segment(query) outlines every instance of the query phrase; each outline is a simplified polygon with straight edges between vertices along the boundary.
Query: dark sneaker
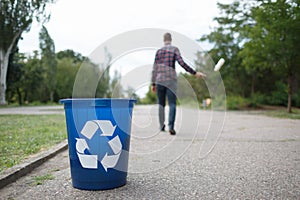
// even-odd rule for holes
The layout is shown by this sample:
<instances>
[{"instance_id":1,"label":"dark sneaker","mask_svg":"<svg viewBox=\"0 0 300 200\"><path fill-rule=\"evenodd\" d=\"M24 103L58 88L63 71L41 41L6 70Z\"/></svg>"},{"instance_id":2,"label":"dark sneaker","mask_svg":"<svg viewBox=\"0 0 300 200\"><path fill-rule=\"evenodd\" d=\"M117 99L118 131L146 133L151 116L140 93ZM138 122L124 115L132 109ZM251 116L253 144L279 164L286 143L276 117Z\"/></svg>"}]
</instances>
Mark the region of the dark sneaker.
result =
<instances>
[{"instance_id":1,"label":"dark sneaker","mask_svg":"<svg viewBox=\"0 0 300 200\"><path fill-rule=\"evenodd\" d=\"M165 132L165 125L163 125L163 126L160 130L164 132Z\"/></svg>"},{"instance_id":2,"label":"dark sneaker","mask_svg":"<svg viewBox=\"0 0 300 200\"><path fill-rule=\"evenodd\" d=\"M169 133L172 135L176 135L176 131L172 129L173 130L169 130Z\"/></svg>"}]
</instances>

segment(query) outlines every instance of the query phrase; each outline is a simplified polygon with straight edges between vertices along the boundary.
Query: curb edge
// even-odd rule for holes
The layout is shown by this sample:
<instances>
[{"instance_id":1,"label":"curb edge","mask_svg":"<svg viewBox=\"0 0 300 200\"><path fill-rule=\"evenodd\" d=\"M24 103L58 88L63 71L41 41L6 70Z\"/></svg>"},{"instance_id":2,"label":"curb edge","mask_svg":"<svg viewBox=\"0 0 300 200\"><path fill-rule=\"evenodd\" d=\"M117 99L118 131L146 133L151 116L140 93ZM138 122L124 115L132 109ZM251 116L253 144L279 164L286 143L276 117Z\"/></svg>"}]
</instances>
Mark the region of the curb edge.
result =
<instances>
[{"instance_id":1,"label":"curb edge","mask_svg":"<svg viewBox=\"0 0 300 200\"><path fill-rule=\"evenodd\" d=\"M64 140L64 141L45 151L43 151L39 153L32 157L30 157L26 159L22 163L3 171L0 175L0 189L4 188L4 187L31 172L32 170L40 165L49 159L53 157L59 153L67 149L68 148L68 144L67 140Z\"/></svg>"}]
</instances>

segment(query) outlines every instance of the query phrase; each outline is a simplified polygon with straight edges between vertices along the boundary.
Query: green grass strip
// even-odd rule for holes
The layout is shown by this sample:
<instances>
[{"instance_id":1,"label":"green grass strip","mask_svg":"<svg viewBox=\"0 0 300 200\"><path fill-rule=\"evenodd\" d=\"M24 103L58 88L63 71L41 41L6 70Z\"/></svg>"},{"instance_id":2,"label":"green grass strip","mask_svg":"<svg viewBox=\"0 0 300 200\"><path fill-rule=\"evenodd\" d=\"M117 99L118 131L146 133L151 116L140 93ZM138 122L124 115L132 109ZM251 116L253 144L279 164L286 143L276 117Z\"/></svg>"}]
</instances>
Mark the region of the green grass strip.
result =
<instances>
[{"instance_id":1,"label":"green grass strip","mask_svg":"<svg viewBox=\"0 0 300 200\"><path fill-rule=\"evenodd\" d=\"M33 185L42 185L45 181L49 180L53 180L54 178L55 177L51 174L44 174L46 175L38 176L34 177L33 179L34 181Z\"/></svg>"},{"instance_id":2,"label":"green grass strip","mask_svg":"<svg viewBox=\"0 0 300 200\"><path fill-rule=\"evenodd\" d=\"M298 109L294 109L293 108L292 113L289 113L285 110L280 110L266 111L264 114L268 116L280 118L296 119L300 119L300 110Z\"/></svg>"},{"instance_id":3,"label":"green grass strip","mask_svg":"<svg viewBox=\"0 0 300 200\"><path fill-rule=\"evenodd\" d=\"M0 172L4 170L20 163L26 158L30 155L34 154L42 150L48 149L50 147L62 141L67 138L66 128L65 123L65 119L64 115L0 115Z\"/></svg>"}]
</instances>

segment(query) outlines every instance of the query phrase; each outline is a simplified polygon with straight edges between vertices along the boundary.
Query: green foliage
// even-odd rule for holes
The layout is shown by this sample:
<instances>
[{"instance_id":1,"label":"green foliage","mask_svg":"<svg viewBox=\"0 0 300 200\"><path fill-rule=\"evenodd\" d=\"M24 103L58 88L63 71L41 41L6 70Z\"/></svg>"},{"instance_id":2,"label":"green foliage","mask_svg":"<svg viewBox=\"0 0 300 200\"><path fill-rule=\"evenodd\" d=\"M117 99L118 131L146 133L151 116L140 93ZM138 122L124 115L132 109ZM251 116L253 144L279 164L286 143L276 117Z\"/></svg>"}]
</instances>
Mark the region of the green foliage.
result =
<instances>
[{"instance_id":1,"label":"green foliage","mask_svg":"<svg viewBox=\"0 0 300 200\"><path fill-rule=\"evenodd\" d=\"M264 104L268 104L267 96L263 94L259 93L253 93L249 99L249 107L255 108L259 108L260 106Z\"/></svg>"},{"instance_id":2,"label":"green foliage","mask_svg":"<svg viewBox=\"0 0 300 200\"><path fill-rule=\"evenodd\" d=\"M110 95L110 74L109 76L110 67L108 66L109 67L96 68L95 71L96 74L99 74L99 76L94 78L97 80L99 80L96 92L96 97L100 98L107 97Z\"/></svg>"},{"instance_id":3,"label":"green foliage","mask_svg":"<svg viewBox=\"0 0 300 200\"><path fill-rule=\"evenodd\" d=\"M186 73L182 74L180 74L178 80L178 91L177 91L179 99L182 101L188 102L189 100L192 101L197 101L201 103L202 103L202 100L210 97L209 92L204 80L197 78Z\"/></svg>"},{"instance_id":4,"label":"green foliage","mask_svg":"<svg viewBox=\"0 0 300 200\"><path fill-rule=\"evenodd\" d=\"M57 67L57 71L55 79L56 79L55 97L54 101L56 101L56 102L60 99L67 98L72 98L73 86L76 76L76 74L81 64L73 61L75 60L69 57L62 57L58 60Z\"/></svg>"},{"instance_id":5,"label":"green foliage","mask_svg":"<svg viewBox=\"0 0 300 200\"><path fill-rule=\"evenodd\" d=\"M6 49L13 43L18 42L13 40L16 36L21 35L23 31L29 30L29 29L34 17L39 21L45 22L49 19L49 15L45 12L46 4L54 2L53 0L43 0L29 1L9 0L11 1L4 0L0 0L0 6L1 10L0 15L1 28L0 35L0 49Z\"/></svg>"},{"instance_id":6,"label":"green foliage","mask_svg":"<svg viewBox=\"0 0 300 200\"><path fill-rule=\"evenodd\" d=\"M300 97L299 99L300 95L300 87L297 92L295 92L292 98L294 102L294 104L295 106L300 108Z\"/></svg>"},{"instance_id":7,"label":"green foliage","mask_svg":"<svg viewBox=\"0 0 300 200\"><path fill-rule=\"evenodd\" d=\"M23 98L24 102L30 102L42 99L44 99L49 96L43 92L44 86L43 78L44 70L41 65L40 59L38 57L37 51L33 57L29 57L28 61L25 64L25 68L24 66L22 77L21 79L23 91Z\"/></svg>"},{"instance_id":8,"label":"green foliage","mask_svg":"<svg viewBox=\"0 0 300 200\"><path fill-rule=\"evenodd\" d=\"M17 102L21 105L25 103L28 104L32 104L32 102L58 102L59 99L72 97L73 87L77 72L81 64L80 60L84 59L81 55L69 50L56 53L60 56L52 58L56 61L57 65L52 68L44 63L37 52L32 56L25 58L24 55L16 53L15 58L10 64L10 70L8 73L8 88L7 92L8 96L8 102L11 104ZM50 82L53 83L53 100L51 100L50 89ZM56 70L55 74L52 70Z\"/></svg>"},{"instance_id":9,"label":"green foliage","mask_svg":"<svg viewBox=\"0 0 300 200\"><path fill-rule=\"evenodd\" d=\"M263 104L294 106L300 106L300 78L300 2L295 0L266 1L262 0L235 0L231 3L217 3L221 14L215 18L217 25L210 34L201 37L199 41L207 41L213 44L213 48L208 52L212 59L216 61L222 56L227 61L220 72L224 81L226 92L229 97L228 108L238 109L248 104L246 107L259 107ZM54 44L46 29L42 28L41 35L41 53L24 59L24 55L18 54L14 47L14 55L16 59L11 59L8 80L9 84L7 94L10 103L20 102L18 103L41 101L54 101L72 96L74 80L78 80L78 87L81 92L74 95L78 97L124 97L123 89L119 82L120 74L115 74L113 78L110 77L110 66L111 56L107 49L104 49L105 63L93 63L72 50L59 51L53 60ZM180 74L178 83L179 93L182 97L182 102L189 102L188 86L182 83L187 82L193 90L200 104L204 98L211 98L205 82L185 74ZM140 100L141 103L156 103L156 95L149 90L145 98ZM18 2L13 9L11 14L5 11L0 15L4 20L4 13L11 17L21 4L27 7L35 2ZM202 62L207 60L200 56L195 62L197 67L205 66ZM80 69L83 76L75 78L83 60L86 67ZM216 105L224 101L213 98ZM90 85L96 85L95 91L91 91ZM8 3L5 1L1 1L1 6ZM49 1L36 1L43 4ZM2 8L7 8L12 5L7 5ZM0 37L0 43L5 41ZM3 30L0 29L0 36Z\"/></svg>"},{"instance_id":10,"label":"green foliage","mask_svg":"<svg viewBox=\"0 0 300 200\"><path fill-rule=\"evenodd\" d=\"M300 69L300 2L287 0L273 1L249 0L236 0L232 3L228 4L218 3L221 15L214 20L219 24L211 33L202 37L200 41L209 41L215 45L209 52L215 61L220 57L224 57L227 61L221 72L226 89L227 94L235 97L228 100L229 108L235 108L239 103L244 104L242 98L248 98L251 107L255 107L262 103L281 105L287 105L290 112L292 103L297 106L299 85Z\"/></svg>"},{"instance_id":11,"label":"green foliage","mask_svg":"<svg viewBox=\"0 0 300 200\"><path fill-rule=\"evenodd\" d=\"M90 58L86 58L82 63L78 72L74 83L73 98L104 98L110 96L110 86L111 82L110 77L110 64L112 57L109 51L104 47L104 61L96 61L100 63L95 63Z\"/></svg>"},{"instance_id":12,"label":"green foliage","mask_svg":"<svg viewBox=\"0 0 300 200\"><path fill-rule=\"evenodd\" d=\"M145 104L153 104L157 103L157 96L155 92L154 94L151 90L151 86L149 86L148 92L146 94L145 98L141 99L138 103Z\"/></svg>"},{"instance_id":13,"label":"green foliage","mask_svg":"<svg viewBox=\"0 0 300 200\"><path fill-rule=\"evenodd\" d=\"M34 18L38 21L43 23L50 19L50 15L45 12L47 3L53 3L55 0L37 0L33 1L7 0L0 0L0 5L0 54L0 104L6 104L6 82L7 74L9 63L9 57L14 48L17 44L23 32L29 30Z\"/></svg>"},{"instance_id":14,"label":"green foliage","mask_svg":"<svg viewBox=\"0 0 300 200\"><path fill-rule=\"evenodd\" d=\"M14 55L15 56L10 56L8 71L7 80L7 87L8 85L7 92L7 98L9 103L12 102L18 102L21 106L23 102L22 95L22 81L20 81L23 75L25 64L24 62L25 56L24 54L19 54L15 48L15 52L14 52L10 55Z\"/></svg>"},{"instance_id":15,"label":"green foliage","mask_svg":"<svg viewBox=\"0 0 300 200\"><path fill-rule=\"evenodd\" d=\"M42 31L43 41L41 41L42 52L40 56L36 51L33 56L30 56L24 59L22 54L16 54L16 58L22 57L22 59L16 59L11 62L11 65L16 66L9 72L9 76L13 80L9 82L9 88L8 92L9 96L9 103L14 103L20 98L19 104L29 104L36 101L47 102L58 102L59 99L66 98L71 98L73 95L74 84L76 84L78 90L74 93L76 97L111 97L113 92L116 94L122 95L122 87L118 83L120 75L116 73L112 80L109 75L109 71L110 67L104 64L98 65L91 62L80 54L70 50L61 51L56 54L52 52L54 45L53 43L47 43L51 39L46 30L46 29ZM18 75L18 81L16 79L14 75ZM89 86L94 85L94 90ZM80 76L77 74L80 69Z\"/></svg>"},{"instance_id":16,"label":"green foliage","mask_svg":"<svg viewBox=\"0 0 300 200\"><path fill-rule=\"evenodd\" d=\"M73 62L73 64L80 63L82 63L85 59L86 58L79 53L72 51L74 50L68 49L67 50L61 51L56 54L57 59L60 60L66 58L71 59Z\"/></svg>"},{"instance_id":17,"label":"green foliage","mask_svg":"<svg viewBox=\"0 0 300 200\"><path fill-rule=\"evenodd\" d=\"M114 70L114 75L111 81L109 91L108 97L111 98L122 98L123 96L123 89L121 83L120 85L121 75L117 70L115 72Z\"/></svg>"},{"instance_id":18,"label":"green foliage","mask_svg":"<svg viewBox=\"0 0 300 200\"><path fill-rule=\"evenodd\" d=\"M86 59L79 53L77 53L72 50L63 50L65 51L61 51L56 54L57 63L56 84L55 93L55 97L54 101L56 102L60 99L67 98L71 98L72 96L74 83L76 78L76 75L82 63Z\"/></svg>"},{"instance_id":19,"label":"green foliage","mask_svg":"<svg viewBox=\"0 0 300 200\"><path fill-rule=\"evenodd\" d=\"M49 98L48 98L43 101L47 101L48 99L53 102L54 98L54 94L56 86L56 82L57 62L55 52L55 47L54 42L50 36L44 25L39 35L41 54L41 65L44 71L45 71L43 79L45 88L44 87L45 92L49 94Z\"/></svg>"},{"instance_id":20,"label":"green foliage","mask_svg":"<svg viewBox=\"0 0 300 200\"><path fill-rule=\"evenodd\" d=\"M238 110L247 108L249 105L249 100L240 96L227 96L226 101L227 102L226 106L228 110Z\"/></svg>"},{"instance_id":21,"label":"green foliage","mask_svg":"<svg viewBox=\"0 0 300 200\"><path fill-rule=\"evenodd\" d=\"M276 90L272 91L270 97L269 96L269 101L268 103L272 105L282 105L286 106L287 104L287 95L288 97L287 89L287 85L281 82L277 82L275 83L276 87Z\"/></svg>"},{"instance_id":22,"label":"green foliage","mask_svg":"<svg viewBox=\"0 0 300 200\"><path fill-rule=\"evenodd\" d=\"M137 100L137 102L140 102L140 100L139 96L135 93L135 89L129 86L125 92L127 93L127 97L130 98Z\"/></svg>"}]
</instances>

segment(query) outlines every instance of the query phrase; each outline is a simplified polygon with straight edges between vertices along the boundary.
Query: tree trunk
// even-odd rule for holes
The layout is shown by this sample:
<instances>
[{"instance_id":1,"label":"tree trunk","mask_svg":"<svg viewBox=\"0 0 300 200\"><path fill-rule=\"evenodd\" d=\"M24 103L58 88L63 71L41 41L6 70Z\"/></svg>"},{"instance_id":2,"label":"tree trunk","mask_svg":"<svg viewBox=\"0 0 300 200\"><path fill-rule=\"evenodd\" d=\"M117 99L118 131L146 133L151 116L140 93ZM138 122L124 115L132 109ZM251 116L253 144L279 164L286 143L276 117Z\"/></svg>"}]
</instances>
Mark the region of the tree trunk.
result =
<instances>
[{"instance_id":1,"label":"tree trunk","mask_svg":"<svg viewBox=\"0 0 300 200\"><path fill-rule=\"evenodd\" d=\"M255 91L255 74L256 73L252 74L252 78L251 87L251 95L253 98Z\"/></svg>"},{"instance_id":2,"label":"tree trunk","mask_svg":"<svg viewBox=\"0 0 300 200\"><path fill-rule=\"evenodd\" d=\"M16 89L18 97L18 102L21 107L22 104L22 96L21 92L19 88Z\"/></svg>"},{"instance_id":3,"label":"tree trunk","mask_svg":"<svg viewBox=\"0 0 300 200\"><path fill-rule=\"evenodd\" d=\"M6 81L7 71L9 59L9 52L5 52L5 50L1 49L0 50L0 105L4 105L6 104L6 100L5 96L6 92Z\"/></svg>"},{"instance_id":4,"label":"tree trunk","mask_svg":"<svg viewBox=\"0 0 300 200\"><path fill-rule=\"evenodd\" d=\"M54 102L54 92L52 90L50 93L50 102Z\"/></svg>"},{"instance_id":5,"label":"tree trunk","mask_svg":"<svg viewBox=\"0 0 300 200\"><path fill-rule=\"evenodd\" d=\"M28 92L29 91L25 90L24 95L23 101L26 105L28 102Z\"/></svg>"},{"instance_id":6,"label":"tree trunk","mask_svg":"<svg viewBox=\"0 0 300 200\"><path fill-rule=\"evenodd\" d=\"M288 102L287 109L288 113L292 113L292 77L289 73L288 78Z\"/></svg>"},{"instance_id":7,"label":"tree trunk","mask_svg":"<svg viewBox=\"0 0 300 200\"><path fill-rule=\"evenodd\" d=\"M5 48L0 48L0 105L5 105L6 103L6 96L5 98L6 92L6 80L8 67L9 61L9 56L14 45L17 40L23 31L24 30L20 30L19 32L15 34L10 44L7 49Z\"/></svg>"}]
</instances>

